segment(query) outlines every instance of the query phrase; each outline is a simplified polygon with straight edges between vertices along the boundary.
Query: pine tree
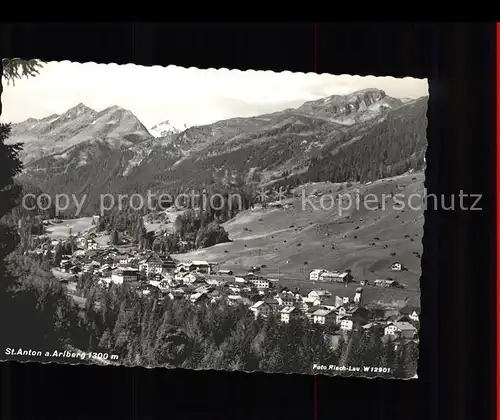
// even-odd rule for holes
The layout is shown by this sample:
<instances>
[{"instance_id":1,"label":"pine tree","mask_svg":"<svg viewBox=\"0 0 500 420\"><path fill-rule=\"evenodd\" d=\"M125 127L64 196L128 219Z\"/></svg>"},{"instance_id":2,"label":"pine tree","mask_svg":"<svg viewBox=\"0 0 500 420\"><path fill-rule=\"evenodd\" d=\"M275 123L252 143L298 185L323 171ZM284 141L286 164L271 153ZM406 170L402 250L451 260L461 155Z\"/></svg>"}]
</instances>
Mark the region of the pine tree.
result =
<instances>
[{"instance_id":1,"label":"pine tree","mask_svg":"<svg viewBox=\"0 0 500 420\"><path fill-rule=\"evenodd\" d=\"M119 235L117 230L115 228L112 232L110 240L113 245L118 245L119 243Z\"/></svg>"},{"instance_id":2,"label":"pine tree","mask_svg":"<svg viewBox=\"0 0 500 420\"><path fill-rule=\"evenodd\" d=\"M61 262L63 253L62 246L60 242L58 245L56 245L53 258L53 263L55 266L59 266Z\"/></svg>"}]
</instances>

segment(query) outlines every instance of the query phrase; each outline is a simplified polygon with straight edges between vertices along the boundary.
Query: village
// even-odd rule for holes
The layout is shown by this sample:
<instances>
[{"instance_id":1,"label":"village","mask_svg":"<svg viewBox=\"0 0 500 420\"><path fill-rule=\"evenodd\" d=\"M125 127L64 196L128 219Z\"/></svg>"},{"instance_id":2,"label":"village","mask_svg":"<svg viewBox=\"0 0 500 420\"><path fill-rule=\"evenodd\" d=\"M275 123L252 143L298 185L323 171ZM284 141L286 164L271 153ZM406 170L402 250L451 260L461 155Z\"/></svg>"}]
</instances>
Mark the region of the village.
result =
<instances>
[{"instance_id":1,"label":"village","mask_svg":"<svg viewBox=\"0 0 500 420\"><path fill-rule=\"evenodd\" d=\"M265 274L266 265L249 267L244 273L221 268L220 263L205 261L177 261L174 256L145 249L139 249L129 244L114 245L98 243L95 231L90 229L73 237L76 247L71 255L64 255L58 266L53 268L52 272L68 290L68 294L74 297L76 303L83 303L76 289L78 278L86 274L105 291L111 284L126 285L136 291L139 298L154 298L160 304L166 300L184 300L195 305L213 304L222 301L230 305L244 305L257 317L265 318L273 314L283 323L288 323L295 319L307 319L313 324L323 325L336 334L360 330L374 330L388 339L418 340L420 308L411 306L384 308L365 301L363 291L364 287L391 288L403 287L396 281L384 279L376 280L371 284L364 280L356 281L349 270L341 271L332 271L319 268L313 269L308 273L309 290L305 291L298 287L291 289L282 283L279 278ZM345 293L334 295L324 287L333 283L345 286ZM392 271L403 271L406 267L395 261L391 266ZM31 252L44 253L49 244ZM346 288L353 283L360 287ZM59 241L52 241L54 246Z\"/></svg>"}]
</instances>

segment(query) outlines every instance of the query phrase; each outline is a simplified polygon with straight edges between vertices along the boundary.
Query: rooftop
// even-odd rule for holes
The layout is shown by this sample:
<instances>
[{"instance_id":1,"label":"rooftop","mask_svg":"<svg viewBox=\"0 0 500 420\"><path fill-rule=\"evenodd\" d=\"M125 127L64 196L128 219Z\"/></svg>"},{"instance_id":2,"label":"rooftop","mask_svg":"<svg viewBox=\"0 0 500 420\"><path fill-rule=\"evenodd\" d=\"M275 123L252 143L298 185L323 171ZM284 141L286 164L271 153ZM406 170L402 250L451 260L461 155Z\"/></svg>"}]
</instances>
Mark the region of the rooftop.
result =
<instances>
[{"instance_id":1,"label":"rooftop","mask_svg":"<svg viewBox=\"0 0 500 420\"><path fill-rule=\"evenodd\" d=\"M394 322L388 325L388 326L392 325L396 326L399 330L404 331L416 331L416 328L411 324L407 322Z\"/></svg>"}]
</instances>

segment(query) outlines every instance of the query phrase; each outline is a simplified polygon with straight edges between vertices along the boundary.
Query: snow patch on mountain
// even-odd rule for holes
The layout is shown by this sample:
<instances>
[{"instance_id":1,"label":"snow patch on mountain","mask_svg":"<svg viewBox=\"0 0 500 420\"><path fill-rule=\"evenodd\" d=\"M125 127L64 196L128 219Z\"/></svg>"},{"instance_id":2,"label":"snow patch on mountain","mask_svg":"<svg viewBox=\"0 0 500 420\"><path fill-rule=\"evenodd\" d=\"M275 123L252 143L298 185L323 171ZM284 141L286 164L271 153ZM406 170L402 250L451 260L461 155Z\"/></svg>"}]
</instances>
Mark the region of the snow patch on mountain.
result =
<instances>
[{"instance_id":1,"label":"snow patch on mountain","mask_svg":"<svg viewBox=\"0 0 500 420\"><path fill-rule=\"evenodd\" d=\"M158 138L167 136L171 134L177 134L187 129L188 128L186 124L180 127L176 126L168 120L160 123L150 128L149 131L154 137Z\"/></svg>"}]
</instances>

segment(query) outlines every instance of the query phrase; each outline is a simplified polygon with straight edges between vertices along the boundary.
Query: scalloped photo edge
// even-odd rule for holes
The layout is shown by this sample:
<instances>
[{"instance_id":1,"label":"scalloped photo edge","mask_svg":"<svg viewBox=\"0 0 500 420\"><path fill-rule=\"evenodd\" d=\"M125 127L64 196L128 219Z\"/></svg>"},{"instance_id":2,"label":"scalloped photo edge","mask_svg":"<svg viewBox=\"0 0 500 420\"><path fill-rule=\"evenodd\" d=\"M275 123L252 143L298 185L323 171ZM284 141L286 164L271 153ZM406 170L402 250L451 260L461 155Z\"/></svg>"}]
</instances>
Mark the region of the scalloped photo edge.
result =
<instances>
[{"instance_id":1,"label":"scalloped photo edge","mask_svg":"<svg viewBox=\"0 0 500 420\"><path fill-rule=\"evenodd\" d=\"M0 253L0 360L6 361L156 368L172 368L396 379L417 378L419 348L421 263L424 211L430 200L424 188L428 89L427 79L191 68L4 59L0 96L0 165L4 168L0 198L2 249Z\"/></svg>"}]
</instances>

